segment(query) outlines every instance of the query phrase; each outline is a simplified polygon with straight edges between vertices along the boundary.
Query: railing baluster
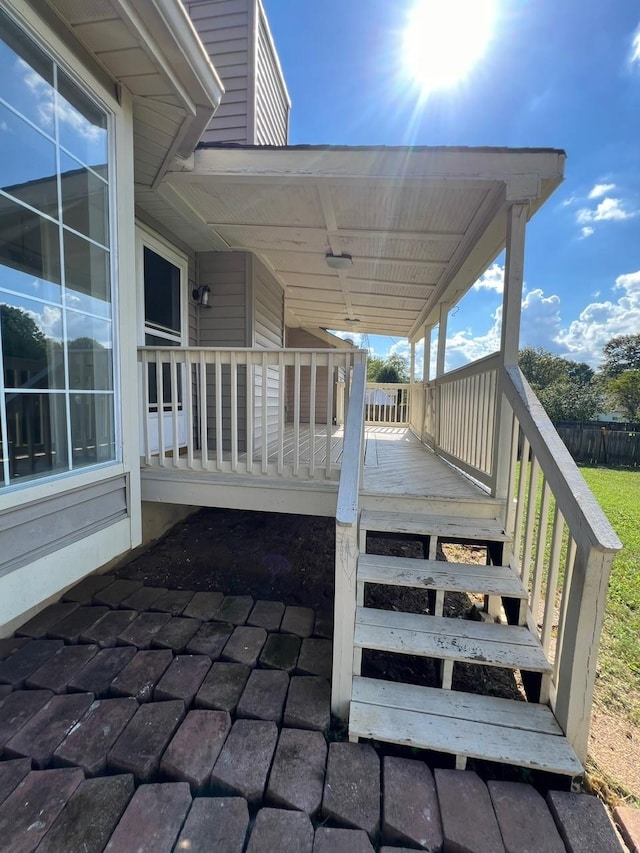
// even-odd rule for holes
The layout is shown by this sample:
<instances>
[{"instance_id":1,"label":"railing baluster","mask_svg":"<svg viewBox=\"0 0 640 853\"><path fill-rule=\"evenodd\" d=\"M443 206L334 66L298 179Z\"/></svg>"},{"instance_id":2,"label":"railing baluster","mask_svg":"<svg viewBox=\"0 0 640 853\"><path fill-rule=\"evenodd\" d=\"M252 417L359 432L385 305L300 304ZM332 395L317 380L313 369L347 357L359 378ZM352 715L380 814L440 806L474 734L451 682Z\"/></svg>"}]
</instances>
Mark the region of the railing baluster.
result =
<instances>
[{"instance_id":1,"label":"railing baluster","mask_svg":"<svg viewBox=\"0 0 640 853\"><path fill-rule=\"evenodd\" d=\"M172 441L173 465L174 468L179 467L179 419L178 415L179 409L178 391L177 370L176 353L173 349L170 354L170 384L173 443Z\"/></svg>"},{"instance_id":2,"label":"railing baluster","mask_svg":"<svg viewBox=\"0 0 640 853\"><path fill-rule=\"evenodd\" d=\"M521 552L522 530L525 507L525 499L526 483L529 467L529 458L530 447L528 439L523 434L523 440L520 458L520 463L517 501L515 518L513 542L513 553L516 560L519 572L522 576L522 557Z\"/></svg>"},{"instance_id":3,"label":"railing baluster","mask_svg":"<svg viewBox=\"0 0 640 853\"><path fill-rule=\"evenodd\" d=\"M152 458L150 436L149 381L149 356L147 351L142 351L142 387L143 409L143 426L144 456L146 465L150 467Z\"/></svg>"},{"instance_id":4,"label":"railing baluster","mask_svg":"<svg viewBox=\"0 0 640 853\"><path fill-rule=\"evenodd\" d=\"M285 396L284 392L286 377L286 369L284 361L284 353L280 352L278 358L279 382L280 390L279 407L278 430L277 463L277 471L280 476L284 471L284 443L285 421Z\"/></svg>"},{"instance_id":5,"label":"railing baluster","mask_svg":"<svg viewBox=\"0 0 640 853\"><path fill-rule=\"evenodd\" d=\"M222 368L220 353L217 351L215 354L215 397L216 403L215 407L216 421L215 427L216 435L216 466L218 471L222 470L223 466L223 391Z\"/></svg>"},{"instance_id":6,"label":"railing baluster","mask_svg":"<svg viewBox=\"0 0 640 853\"><path fill-rule=\"evenodd\" d=\"M539 464L536 456L534 455L531 462L529 484L525 520L525 530L521 572L521 576L526 586L530 578L530 567L533 542L534 527L536 519L537 496L539 481Z\"/></svg>"},{"instance_id":7,"label":"railing baluster","mask_svg":"<svg viewBox=\"0 0 640 853\"><path fill-rule=\"evenodd\" d=\"M193 376L192 355L190 350L186 350L184 354L185 358L184 376L185 392L185 399L184 406L186 421L187 462L187 466L191 471L194 466L194 426L193 421L194 411L193 388Z\"/></svg>"},{"instance_id":8,"label":"railing baluster","mask_svg":"<svg viewBox=\"0 0 640 853\"><path fill-rule=\"evenodd\" d=\"M541 641L545 654L549 657L552 630L553 626L560 561L564 528L564 520L556 502L552 527L550 556L545 599L544 615L542 627Z\"/></svg>"},{"instance_id":9,"label":"railing baluster","mask_svg":"<svg viewBox=\"0 0 640 853\"><path fill-rule=\"evenodd\" d=\"M557 683L558 679L559 665L561 657L565 623L570 594L573 571L577 549L576 542L570 534L569 536L566 555L558 624L552 681Z\"/></svg>"},{"instance_id":10,"label":"railing baluster","mask_svg":"<svg viewBox=\"0 0 640 853\"><path fill-rule=\"evenodd\" d=\"M309 463L310 467L309 469L311 478L315 478L316 424L316 404L317 372L318 368L317 361L317 355L314 351L311 356L310 375L309 423L310 437L309 448L310 458Z\"/></svg>"},{"instance_id":11,"label":"railing baluster","mask_svg":"<svg viewBox=\"0 0 640 853\"><path fill-rule=\"evenodd\" d=\"M296 352L294 358L294 445L293 474L295 477L299 476L300 470L300 402L301 380L300 374L301 370L300 357L300 353Z\"/></svg>"},{"instance_id":12,"label":"railing baluster","mask_svg":"<svg viewBox=\"0 0 640 853\"><path fill-rule=\"evenodd\" d=\"M332 438L333 406L333 391L334 369L334 358L332 353L329 353L328 358L327 381L327 411L326 428L327 432L326 439L326 476L329 480L331 473L331 460Z\"/></svg>"},{"instance_id":13,"label":"railing baluster","mask_svg":"<svg viewBox=\"0 0 640 853\"><path fill-rule=\"evenodd\" d=\"M208 468L208 417L207 370L206 353L200 351L199 368L200 408L199 412L200 420L200 438L201 466L204 471ZM218 419L217 405L215 415Z\"/></svg>"},{"instance_id":14,"label":"railing baluster","mask_svg":"<svg viewBox=\"0 0 640 853\"><path fill-rule=\"evenodd\" d=\"M269 452L268 448L269 438L269 378L267 353L266 350L262 353L262 416L262 464L261 471L266 474L268 470L268 456Z\"/></svg>"},{"instance_id":15,"label":"railing baluster","mask_svg":"<svg viewBox=\"0 0 640 853\"><path fill-rule=\"evenodd\" d=\"M543 475L542 494L538 519L538 526L533 578L531 596L531 609L534 619L538 622L538 613L540 602L542 579L545 562L545 553L547 541L547 535L551 495L549 487L545 477Z\"/></svg>"},{"instance_id":16,"label":"railing baluster","mask_svg":"<svg viewBox=\"0 0 640 853\"><path fill-rule=\"evenodd\" d=\"M254 367L250 353L246 355L245 369L246 399L246 463L247 473L253 473L254 439Z\"/></svg>"},{"instance_id":17,"label":"railing baluster","mask_svg":"<svg viewBox=\"0 0 640 853\"><path fill-rule=\"evenodd\" d=\"M164 384L162 354L156 350L156 377L158 410L158 433L159 455L159 463L161 467L166 467L166 455L164 425Z\"/></svg>"},{"instance_id":18,"label":"railing baluster","mask_svg":"<svg viewBox=\"0 0 640 853\"><path fill-rule=\"evenodd\" d=\"M235 473L238 469L238 432L239 428L238 419L238 400L237 377L237 354L235 351L231 353L230 361L231 405L231 470Z\"/></svg>"}]
</instances>

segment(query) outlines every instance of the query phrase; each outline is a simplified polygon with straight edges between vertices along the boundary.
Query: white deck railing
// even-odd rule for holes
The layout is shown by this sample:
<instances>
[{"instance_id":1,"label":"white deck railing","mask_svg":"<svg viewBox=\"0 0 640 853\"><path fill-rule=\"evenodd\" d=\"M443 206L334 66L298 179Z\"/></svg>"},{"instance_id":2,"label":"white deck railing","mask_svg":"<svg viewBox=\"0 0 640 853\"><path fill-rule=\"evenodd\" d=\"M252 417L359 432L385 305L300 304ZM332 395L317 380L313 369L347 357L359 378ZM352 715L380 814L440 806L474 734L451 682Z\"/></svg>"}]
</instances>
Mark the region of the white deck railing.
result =
<instances>
[{"instance_id":1,"label":"white deck railing","mask_svg":"<svg viewBox=\"0 0 640 853\"><path fill-rule=\"evenodd\" d=\"M350 389L349 378L354 365L363 363L367 354L356 351L295 349L259 349L143 347L139 349L142 409L141 424L141 447L142 465L150 467L202 470L211 472L337 480L341 464L342 440L334 425L336 410L346 408Z\"/></svg>"},{"instance_id":2,"label":"white deck railing","mask_svg":"<svg viewBox=\"0 0 640 853\"><path fill-rule=\"evenodd\" d=\"M413 415L410 428L435 452L485 486L492 495L504 500L504 525L513 542L506 556L530 592L526 617L532 630L537 632L553 670L548 698L556 717L583 763L586 757L599 640L613 556L622 546L543 408L517 367L503 368L497 354L447 374L423 386L413 385Z\"/></svg>"},{"instance_id":3,"label":"white deck railing","mask_svg":"<svg viewBox=\"0 0 640 853\"><path fill-rule=\"evenodd\" d=\"M379 383L367 382L365 391L364 422L367 426L381 426L408 427L411 421L413 386L409 383ZM337 424L344 424L345 411L339 402L337 407L336 420ZM341 387L343 383L339 382L337 398L341 402L344 398Z\"/></svg>"}]
</instances>

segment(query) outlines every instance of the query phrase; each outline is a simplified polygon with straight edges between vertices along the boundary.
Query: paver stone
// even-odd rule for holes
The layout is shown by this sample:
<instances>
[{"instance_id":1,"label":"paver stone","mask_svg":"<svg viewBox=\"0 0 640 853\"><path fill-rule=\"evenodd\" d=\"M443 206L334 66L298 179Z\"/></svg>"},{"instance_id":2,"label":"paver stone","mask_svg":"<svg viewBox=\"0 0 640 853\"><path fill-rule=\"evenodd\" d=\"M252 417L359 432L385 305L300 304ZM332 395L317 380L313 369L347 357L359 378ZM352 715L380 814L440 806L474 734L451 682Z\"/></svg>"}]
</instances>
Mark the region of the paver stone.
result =
<instances>
[{"instance_id":1,"label":"paver stone","mask_svg":"<svg viewBox=\"0 0 640 853\"><path fill-rule=\"evenodd\" d=\"M431 851L442 849L443 837L439 807L433 775L424 762L408 759L386 756L383 762L383 815L382 830L384 837L391 841L406 843Z\"/></svg>"},{"instance_id":2,"label":"paver stone","mask_svg":"<svg viewBox=\"0 0 640 853\"><path fill-rule=\"evenodd\" d=\"M90 660L94 657L98 650L98 645L79 645L75 646L63 646L25 681L28 688L43 689L49 689L57 694L66 693L68 684Z\"/></svg>"},{"instance_id":3,"label":"paver stone","mask_svg":"<svg viewBox=\"0 0 640 853\"><path fill-rule=\"evenodd\" d=\"M297 671L302 674L313 675L330 679L332 668L332 642L329 640L314 638L305 638L302 642L297 665Z\"/></svg>"},{"instance_id":4,"label":"paver stone","mask_svg":"<svg viewBox=\"0 0 640 853\"><path fill-rule=\"evenodd\" d=\"M8 658L0 663L0 683L11 684L15 690L22 687L26 679L37 669L63 647L63 640L48 640L38 639L31 640L15 652Z\"/></svg>"},{"instance_id":5,"label":"paver stone","mask_svg":"<svg viewBox=\"0 0 640 853\"><path fill-rule=\"evenodd\" d=\"M314 629L314 636L331 640L333 636L333 614L323 613L321 612L316 614L316 619Z\"/></svg>"},{"instance_id":6,"label":"paver stone","mask_svg":"<svg viewBox=\"0 0 640 853\"><path fill-rule=\"evenodd\" d=\"M134 646L139 649L150 649L155 635L166 623L171 618L167 613L144 612L139 614L135 620L125 626L123 630L119 633L117 640L120 645L128 644Z\"/></svg>"},{"instance_id":7,"label":"paver stone","mask_svg":"<svg viewBox=\"0 0 640 853\"><path fill-rule=\"evenodd\" d=\"M38 847L37 853L69 853L73 851L82 851L82 853L102 853L112 833L134 793L133 777L129 774L103 778L87 779L80 783L53 825Z\"/></svg>"},{"instance_id":8,"label":"paver stone","mask_svg":"<svg viewBox=\"0 0 640 853\"><path fill-rule=\"evenodd\" d=\"M118 578L111 584L95 594L93 600L94 604L103 604L114 609L119 607L123 601L143 586L142 582L131 580Z\"/></svg>"},{"instance_id":9,"label":"paver stone","mask_svg":"<svg viewBox=\"0 0 640 853\"><path fill-rule=\"evenodd\" d=\"M251 667L256 665L258 658L267 638L267 634L264 628L245 626L238 626L234 630L221 655L222 660L241 663Z\"/></svg>"},{"instance_id":10,"label":"paver stone","mask_svg":"<svg viewBox=\"0 0 640 853\"><path fill-rule=\"evenodd\" d=\"M615 810L614 815L615 821L631 853L640 853L640 809L627 806L618 806Z\"/></svg>"},{"instance_id":11,"label":"paver stone","mask_svg":"<svg viewBox=\"0 0 640 853\"><path fill-rule=\"evenodd\" d=\"M153 608L156 602L167 592L167 588L159 587L144 586L122 601L122 607L142 612Z\"/></svg>"},{"instance_id":12,"label":"paver stone","mask_svg":"<svg viewBox=\"0 0 640 853\"><path fill-rule=\"evenodd\" d=\"M0 807L0 836L4 853L32 853L50 828L72 795L84 778L81 770L76 767L54 770L32 771L21 781Z\"/></svg>"},{"instance_id":13,"label":"paver stone","mask_svg":"<svg viewBox=\"0 0 640 853\"><path fill-rule=\"evenodd\" d=\"M81 605L88 605L92 603L95 595L114 582L115 578L112 574L93 574L86 577L65 593L62 597L62 602L75 602Z\"/></svg>"},{"instance_id":14,"label":"paver stone","mask_svg":"<svg viewBox=\"0 0 640 853\"><path fill-rule=\"evenodd\" d=\"M152 641L153 648L167 648L178 654L184 651L191 638L195 635L201 624L199 620L183 617L171 617L167 623L153 636Z\"/></svg>"},{"instance_id":15,"label":"paver stone","mask_svg":"<svg viewBox=\"0 0 640 853\"><path fill-rule=\"evenodd\" d=\"M162 597L152 605L154 610L166 612L173 616L180 616L193 598L194 594L192 591L178 590L167 590Z\"/></svg>"},{"instance_id":16,"label":"paver stone","mask_svg":"<svg viewBox=\"0 0 640 853\"><path fill-rule=\"evenodd\" d=\"M269 634L259 659L261 666L272 669L283 670L290 674L296 669L301 642L300 638L294 635L278 633Z\"/></svg>"},{"instance_id":17,"label":"paver stone","mask_svg":"<svg viewBox=\"0 0 640 853\"><path fill-rule=\"evenodd\" d=\"M336 828L318 827L315 834L313 853L375 853L374 849L366 832L362 830L342 829ZM398 849L393 853L401 853Z\"/></svg>"},{"instance_id":18,"label":"paver stone","mask_svg":"<svg viewBox=\"0 0 640 853\"><path fill-rule=\"evenodd\" d=\"M569 853L582 853L588 850L593 850L599 853L622 853L623 849L618 839L612 822L602 801L595 796L556 791L550 791L547 795L547 802L562 838Z\"/></svg>"},{"instance_id":19,"label":"paver stone","mask_svg":"<svg viewBox=\"0 0 640 853\"><path fill-rule=\"evenodd\" d=\"M262 627L269 632L278 631L285 611L285 606L283 602L279 601L258 600L255 604L247 620L247 625L258 627Z\"/></svg>"},{"instance_id":20,"label":"paver stone","mask_svg":"<svg viewBox=\"0 0 640 853\"><path fill-rule=\"evenodd\" d=\"M29 758L21 758L0 762L0 806L31 770L31 763Z\"/></svg>"},{"instance_id":21,"label":"paver stone","mask_svg":"<svg viewBox=\"0 0 640 853\"><path fill-rule=\"evenodd\" d=\"M165 777L174 781L185 781L189 783L193 794L204 793L215 764L231 727L231 718L227 712L200 710L196 710L188 713L169 744L161 760L160 771Z\"/></svg>"},{"instance_id":22,"label":"paver stone","mask_svg":"<svg viewBox=\"0 0 640 853\"><path fill-rule=\"evenodd\" d=\"M232 727L214 767L211 780L214 791L226 794L237 794L246 798L251 805L259 805L262 800L268 774L278 735L277 726L272 722L248 720L237 720Z\"/></svg>"},{"instance_id":23,"label":"paver stone","mask_svg":"<svg viewBox=\"0 0 640 853\"><path fill-rule=\"evenodd\" d=\"M133 773L137 782L149 782L158 771L161 756L172 738L184 716L184 702L177 700L173 701L152 703L140 706L122 732L107 756L107 765L116 771Z\"/></svg>"},{"instance_id":24,"label":"paver stone","mask_svg":"<svg viewBox=\"0 0 640 853\"><path fill-rule=\"evenodd\" d=\"M22 728L53 696L52 692L48 690L35 690L23 691L19 690L13 692L0 702L0 755L2 755L6 743L14 737Z\"/></svg>"},{"instance_id":25,"label":"paver stone","mask_svg":"<svg viewBox=\"0 0 640 853\"><path fill-rule=\"evenodd\" d=\"M92 692L97 699L106 698L109 694L111 683L122 670L132 659L137 652L134 646L101 649L69 682L67 690L75 692Z\"/></svg>"},{"instance_id":26,"label":"paver stone","mask_svg":"<svg viewBox=\"0 0 640 853\"><path fill-rule=\"evenodd\" d=\"M329 748L327 770L322 809L324 816L348 827L365 830L373 841L378 830L380 811L380 766L378 756L372 746L365 744L341 743L330 743Z\"/></svg>"},{"instance_id":27,"label":"paver stone","mask_svg":"<svg viewBox=\"0 0 640 853\"><path fill-rule=\"evenodd\" d=\"M303 811L313 816L321 806L322 800L327 754L327 745L323 734L316 731L305 731L294 729L282 729L280 735L266 792L266 802L278 807Z\"/></svg>"},{"instance_id":28,"label":"paver stone","mask_svg":"<svg viewBox=\"0 0 640 853\"><path fill-rule=\"evenodd\" d=\"M110 692L113 696L132 696L141 703L150 701L154 687L174 658L169 650L154 650L152 651L139 651L121 671L111 683Z\"/></svg>"},{"instance_id":29,"label":"paver stone","mask_svg":"<svg viewBox=\"0 0 640 853\"><path fill-rule=\"evenodd\" d=\"M250 668L242 664L220 662L216 662L212 666L195 698L195 707L200 708L225 711L230 713L234 712L251 672Z\"/></svg>"},{"instance_id":30,"label":"paver stone","mask_svg":"<svg viewBox=\"0 0 640 853\"><path fill-rule=\"evenodd\" d=\"M92 693L53 696L20 730L5 746L5 750L8 755L30 757L35 768L42 769L49 765L55 750L65 737L70 729L80 721L94 700Z\"/></svg>"},{"instance_id":31,"label":"paver stone","mask_svg":"<svg viewBox=\"0 0 640 853\"><path fill-rule=\"evenodd\" d=\"M312 853L314 834L312 825L308 816L300 812L263 808L258 812L247 847L246 853L265 853L265 851L278 851L278 853Z\"/></svg>"},{"instance_id":32,"label":"paver stone","mask_svg":"<svg viewBox=\"0 0 640 853\"><path fill-rule=\"evenodd\" d=\"M212 660L217 660L220 656L222 651L233 631L233 625L228 623L216 622L207 622L202 625L196 633L189 641L186 648L187 652L193 654L202 654L207 656Z\"/></svg>"},{"instance_id":33,"label":"paver stone","mask_svg":"<svg viewBox=\"0 0 640 853\"><path fill-rule=\"evenodd\" d=\"M315 612L311 608L292 606L288 606L285 611L280 630L285 633L289 633L294 634L302 638L310 637L313 633L315 621Z\"/></svg>"},{"instance_id":34,"label":"paver stone","mask_svg":"<svg viewBox=\"0 0 640 853\"><path fill-rule=\"evenodd\" d=\"M0 639L0 661L4 660L16 651L26 644L30 642L30 637L14 637L9 637Z\"/></svg>"},{"instance_id":35,"label":"paver stone","mask_svg":"<svg viewBox=\"0 0 640 853\"><path fill-rule=\"evenodd\" d=\"M194 618L203 621L210 621L214 619L215 614L223 600L223 593L212 591L201 591L195 593L186 607L183 612L183 616Z\"/></svg>"},{"instance_id":36,"label":"paver stone","mask_svg":"<svg viewBox=\"0 0 640 853\"><path fill-rule=\"evenodd\" d=\"M215 621L228 622L234 625L244 625L253 607L253 599L249 596L226 596L214 616Z\"/></svg>"},{"instance_id":37,"label":"paver stone","mask_svg":"<svg viewBox=\"0 0 640 853\"><path fill-rule=\"evenodd\" d=\"M73 602L51 604L40 611L15 631L16 636L31 637L35 639L44 638L50 628L63 618L73 612L79 605Z\"/></svg>"},{"instance_id":38,"label":"paver stone","mask_svg":"<svg viewBox=\"0 0 640 853\"><path fill-rule=\"evenodd\" d=\"M477 849L478 839L482 839L483 853L504 853L504 846L489 793L485 783L472 771L436 769L434 773L441 815L445 849L456 851L471 851ZM464 815L464 820L459 819Z\"/></svg>"},{"instance_id":39,"label":"paver stone","mask_svg":"<svg viewBox=\"0 0 640 853\"><path fill-rule=\"evenodd\" d=\"M565 847L556 828L554 821L543 798L531 785L506 781L489 781L487 785L491 798L507 853L528 853L532 851L539 853L565 853Z\"/></svg>"},{"instance_id":40,"label":"paver stone","mask_svg":"<svg viewBox=\"0 0 640 853\"><path fill-rule=\"evenodd\" d=\"M175 848L176 851L186 850L192 853L242 853L249 821L247 801L239 797L224 798L226 797L207 798L199 797L193 803Z\"/></svg>"},{"instance_id":41,"label":"paver stone","mask_svg":"<svg viewBox=\"0 0 640 853\"><path fill-rule=\"evenodd\" d=\"M313 676L293 676L291 680L283 717L283 725L292 728L310 729L324 732L329 728L330 720L330 684L326 679Z\"/></svg>"},{"instance_id":42,"label":"paver stone","mask_svg":"<svg viewBox=\"0 0 640 853\"><path fill-rule=\"evenodd\" d=\"M246 718L268 720L280 723L289 685L289 677L286 672L274 670L266 670L254 669L251 674L237 707L237 716Z\"/></svg>"},{"instance_id":43,"label":"paver stone","mask_svg":"<svg viewBox=\"0 0 640 853\"><path fill-rule=\"evenodd\" d=\"M188 784L184 783L142 785L138 788L122 816L105 849L105 853L131 853L136 850L145 853L167 853L172 850L192 801Z\"/></svg>"},{"instance_id":44,"label":"paver stone","mask_svg":"<svg viewBox=\"0 0 640 853\"><path fill-rule=\"evenodd\" d=\"M107 754L137 710L138 705L134 698L128 698L99 700L95 701L81 720L73 728L54 752L53 759L55 764L81 767L87 776L94 776L105 771L107 764Z\"/></svg>"},{"instance_id":45,"label":"paver stone","mask_svg":"<svg viewBox=\"0 0 640 853\"><path fill-rule=\"evenodd\" d=\"M102 648L112 647L116 646L118 635L132 622L139 616L138 612L133 610L117 610L109 612L83 633L81 639L81 641L95 643Z\"/></svg>"},{"instance_id":46,"label":"paver stone","mask_svg":"<svg viewBox=\"0 0 640 853\"><path fill-rule=\"evenodd\" d=\"M84 632L90 629L100 618L110 611L106 606L79 606L72 612L54 624L47 632L49 637L53 639L61 639L68 643L77 643Z\"/></svg>"},{"instance_id":47,"label":"paver stone","mask_svg":"<svg viewBox=\"0 0 640 853\"><path fill-rule=\"evenodd\" d=\"M194 698L211 666L211 660L203 655L182 655L175 657L154 689L154 701L181 699L187 708L192 704Z\"/></svg>"}]
</instances>

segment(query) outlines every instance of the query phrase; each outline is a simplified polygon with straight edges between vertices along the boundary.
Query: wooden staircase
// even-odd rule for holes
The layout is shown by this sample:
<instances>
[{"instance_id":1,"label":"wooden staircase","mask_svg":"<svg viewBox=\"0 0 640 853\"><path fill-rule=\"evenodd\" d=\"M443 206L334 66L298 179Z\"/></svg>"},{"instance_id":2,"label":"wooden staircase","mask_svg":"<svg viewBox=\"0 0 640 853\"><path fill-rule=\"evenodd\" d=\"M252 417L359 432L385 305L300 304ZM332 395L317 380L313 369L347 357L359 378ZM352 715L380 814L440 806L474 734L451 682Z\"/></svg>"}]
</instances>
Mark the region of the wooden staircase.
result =
<instances>
[{"instance_id":1,"label":"wooden staircase","mask_svg":"<svg viewBox=\"0 0 640 853\"><path fill-rule=\"evenodd\" d=\"M528 592L510 565L478 565L450 563L436 560L439 542L452 540L486 545L492 554L504 552L502 563L508 563L510 541L496 519L469 517L470 506L465 517L367 510L361 512L356 585L356 611L353 642L353 679L349 723L349 739L368 738L455 754L458 767L464 767L468 757L512 764L574 777L584 770L548 705L552 668L535 633L527 625ZM428 657L439 661L440 687L432 687L404 684L361 676L362 652L368 650ZM458 662L520 671L531 701L518 701L451 690L454 667ZM430 613L418 614L365 607L365 585L378 584L432 591ZM428 559L379 556L367 552L367 533L404 533L429 538ZM480 622L443 616L444 596L448 591L484 595L486 609L499 618ZM508 612L516 617L508 625L501 603L509 602Z\"/></svg>"}]
</instances>

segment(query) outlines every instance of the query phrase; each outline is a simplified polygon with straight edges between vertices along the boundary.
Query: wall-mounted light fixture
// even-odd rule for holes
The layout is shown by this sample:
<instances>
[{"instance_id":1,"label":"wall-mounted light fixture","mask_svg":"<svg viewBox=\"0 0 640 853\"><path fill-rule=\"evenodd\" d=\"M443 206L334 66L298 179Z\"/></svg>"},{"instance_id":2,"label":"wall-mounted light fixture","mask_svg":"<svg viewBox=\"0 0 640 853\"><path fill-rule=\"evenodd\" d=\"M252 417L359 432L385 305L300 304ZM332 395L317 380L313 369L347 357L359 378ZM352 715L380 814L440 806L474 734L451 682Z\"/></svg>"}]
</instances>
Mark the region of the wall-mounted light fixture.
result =
<instances>
[{"instance_id":1,"label":"wall-mounted light fixture","mask_svg":"<svg viewBox=\"0 0 640 853\"><path fill-rule=\"evenodd\" d=\"M202 286L192 288L192 298L199 306L207 308L211 307L209 303L211 288L207 285L200 285Z\"/></svg>"},{"instance_id":2,"label":"wall-mounted light fixture","mask_svg":"<svg viewBox=\"0 0 640 853\"><path fill-rule=\"evenodd\" d=\"M336 255L332 253L327 253L325 256L326 263L330 268L340 270L345 270L351 267L353 263L352 255L344 254Z\"/></svg>"}]
</instances>

